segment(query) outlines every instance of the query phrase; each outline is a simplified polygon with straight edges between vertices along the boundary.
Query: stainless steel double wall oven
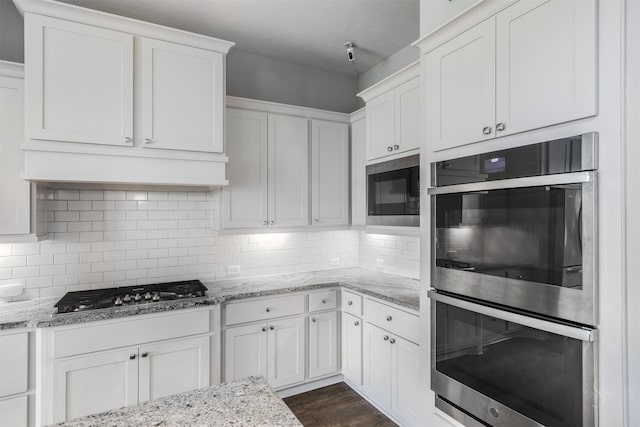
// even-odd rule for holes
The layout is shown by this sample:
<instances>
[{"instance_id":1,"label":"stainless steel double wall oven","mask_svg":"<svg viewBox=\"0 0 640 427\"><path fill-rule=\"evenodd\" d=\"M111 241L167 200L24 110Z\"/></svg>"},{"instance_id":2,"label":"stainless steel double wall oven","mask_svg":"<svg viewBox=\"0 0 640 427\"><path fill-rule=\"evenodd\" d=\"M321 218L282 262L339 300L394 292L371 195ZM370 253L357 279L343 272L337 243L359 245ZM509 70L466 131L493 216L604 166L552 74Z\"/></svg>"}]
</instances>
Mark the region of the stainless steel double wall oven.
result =
<instances>
[{"instance_id":1,"label":"stainless steel double wall oven","mask_svg":"<svg viewBox=\"0 0 640 427\"><path fill-rule=\"evenodd\" d=\"M436 405L451 414L482 425L509 426L591 426L596 424L595 379L597 307L596 198L597 134L593 133L433 163L431 196L432 218L432 287L436 290L430 291L432 315L432 387L436 394Z\"/></svg>"}]
</instances>

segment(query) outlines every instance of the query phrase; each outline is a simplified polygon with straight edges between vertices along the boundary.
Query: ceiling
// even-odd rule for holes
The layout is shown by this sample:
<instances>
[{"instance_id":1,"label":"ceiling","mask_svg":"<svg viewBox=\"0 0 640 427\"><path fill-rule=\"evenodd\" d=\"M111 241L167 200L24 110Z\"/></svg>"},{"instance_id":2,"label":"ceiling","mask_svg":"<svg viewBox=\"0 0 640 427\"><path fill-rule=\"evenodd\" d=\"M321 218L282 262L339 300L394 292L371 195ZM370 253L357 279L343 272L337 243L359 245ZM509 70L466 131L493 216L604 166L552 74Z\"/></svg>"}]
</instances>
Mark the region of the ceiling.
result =
<instances>
[{"instance_id":1,"label":"ceiling","mask_svg":"<svg viewBox=\"0 0 640 427\"><path fill-rule=\"evenodd\" d=\"M57 0L67 3L142 20L235 42L237 49L297 63L354 75L361 74L419 38L419 0ZM344 44L347 40L356 43L355 67L348 62Z\"/></svg>"}]
</instances>

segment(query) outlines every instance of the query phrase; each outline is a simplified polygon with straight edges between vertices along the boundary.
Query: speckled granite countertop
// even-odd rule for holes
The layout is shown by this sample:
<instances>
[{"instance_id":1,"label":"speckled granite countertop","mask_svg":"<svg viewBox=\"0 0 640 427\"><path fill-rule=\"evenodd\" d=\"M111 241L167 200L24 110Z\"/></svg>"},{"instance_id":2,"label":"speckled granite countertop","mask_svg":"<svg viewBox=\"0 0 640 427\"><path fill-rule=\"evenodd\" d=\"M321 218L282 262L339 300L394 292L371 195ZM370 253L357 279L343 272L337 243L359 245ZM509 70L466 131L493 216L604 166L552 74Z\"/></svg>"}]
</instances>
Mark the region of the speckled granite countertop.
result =
<instances>
[{"instance_id":1,"label":"speckled granite countertop","mask_svg":"<svg viewBox=\"0 0 640 427\"><path fill-rule=\"evenodd\" d=\"M65 314L57 314L53 306L58 298L45 298L31 301L10 303L0 305L0 329L48 327L125 317L217 304L238 299L312 290L326 287L339 286L381 299L417 311L419 310L419 280L360 268L341 268L329 270L273 275L242 279L226 280L205 283L209 290L206 297L156 303Z\"/></svg>"},{"instance_id":2,"label":"speckled granite countertop","mask_svg":"<svg viewBox=\"0 0 640 427\"><path fill-rule=\"evenodd\" d=\"M262 377L250 377L245 379L166 397L118 409L80 418L57 425L75 427L104 426L303 426L282 400L271 389Z\"/></svg>"}]
</instances>

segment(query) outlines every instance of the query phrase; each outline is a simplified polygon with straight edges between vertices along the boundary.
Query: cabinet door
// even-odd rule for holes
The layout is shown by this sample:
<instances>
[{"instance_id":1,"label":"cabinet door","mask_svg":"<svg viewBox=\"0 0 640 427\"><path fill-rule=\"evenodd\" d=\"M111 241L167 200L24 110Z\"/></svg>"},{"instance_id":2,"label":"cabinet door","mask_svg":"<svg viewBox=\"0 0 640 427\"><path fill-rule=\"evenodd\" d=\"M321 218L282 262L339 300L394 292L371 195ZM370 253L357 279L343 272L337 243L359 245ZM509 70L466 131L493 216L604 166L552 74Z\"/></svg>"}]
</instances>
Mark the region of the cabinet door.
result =
<instances>
[{"instance_id":1,"label":"cabinet door","mask_svg":"<svg viewBox=\"0 0 640 427\"><path fill-rule=\"evenodd\" d=\"M351 205L352 225L365 226L367 210L366 201L366 120L362 119L351 124L351 180L352 184L351 195L352 204Z\"/></svg>"},{"instance_id":2,"label":"cabinet door","mask_svg":"<svg viewBox=\"0 0 640 427\"><path fill-rule=\"evenodd\" d=\"M138 399L138 347L132 347L113 351L95 353L84 356L55 360L53 370L53 422L60 422L137 403Z\"/></svg>"},{"instance_id":3,"label":"cabinet door","mask_svg":"<svg viewBox=\"0 0 640 427\"><path fill-rule=\"evenodd\" d=\"M381 405L387 408L391 408L392 372L391 366L392 362L392 350L390 342L390 336L389 332L365 322L364 329L364 388L368 395Z\"/></svg>"},{"instance_id":4,"label":"cabinet door","mask_svg":"<svg viewBox=\"0 0 640 427\"><path fill-rule=\"evenodd\" d=\"M141 402L209 386L210 361L209 356L209 336L195 338L141 346L139 350L140 357L139 368L139 401Z\"/></svg>"},{"instance_id":5,"label":"cabinet door","mask_svg":"<svg viewBox=\"0 0 640 427\"><path fill-rule=\"evenodd\" d=\"M493 129L495 121L495 24L493 17L472 28L425 55L427 74L426 79L426 113L428 142L433 150L441 150L495 137Z\"/></svg>"},{"instance_id":6,"label":"cabinet door","mask_svg":"<svg viewBox=\"0 0 640 427\"><path fill-rule=\"evenodd\" d=\"M394 149L394 152L403 152L420 148L420 86L419 77L417 77L401 85L395 89L395 118L396 124L395 129L396 133Z\"/></svg>"},{"instance_id":7,"label":"cabinet door","mask_svg":"<svg viewBox=\"0 0 640 427\"><path fill-rule=\"evenodd\" d=\"M312 211L313 225L347 225L349 221L349 153L348 124L313 120L312 125Z\"/></svg>"},{"instance_id":8,"label":"cabinet door","mask_svg":"<svg viewBox=\"0 0 640 427\"><path fill-rule=\"evenodd\" d=\"M596 0L568 0L562 1L532 0L517 3L498 14L496 18L497 68L497 106L496 123L504 123L504 131L497 130L497 136L510 134L590 116L596 114L596 44Z\"/></svg>"},{"instance_id":9,"label":"cabinet door","mask_svg":"<svg viewBox=\"0 0 640 427\"><path fill-rule=\"evenodd\" d=\"M132 145L133 129L133 35L68 21L27 13L25 17L25 62L30 65L26 68L26 138L114 145Z\"/></svg>"},{"instance_id":10,"label":"cabinet door","mask_svg":"<svg viewBox=\"0 0 640 427\"><path fill-rule=\"evenodd\" d=\"M329 312L310 316L309 333L309 378L314 378L334 373L338 371L338 331L337 326L338 316L337 312Z\"/></svg>"},{"instance_id":11,"label":"cabinet door","mask_svg":"<svg viewBox=\"0 0 640 427\"><path fill-rule=\"evenodd\" d=\"M236 327L226 329L224 346L225 350L225 372L224 381L228 382L253 375L267 377L267 329L265 324L255 324L251 325Z\"/></svg>"},{"instance_id":12,"label":"cabinet door","mask_svg":"<svg viewBox=\"0 0 640 427\"><path fill-rule=\"evenodd\" d=\"M223 228L266 227L267 223L267 114L263 113L228 108L227 113L227 153L229 160L226 169L229 186L223 188L222 193L223 216L222 221Z\"/></svg>"},{"instance_id":13,"label":"cabinet door","mask_svg":"<svg viewBox=\"0 0 640 427\"><path fill-rule=\"evenodd\" d=\"M271 387L276 388L303 381L305 377L305 318L303 317L289 319L276 321L269 323L268 337L268 360L267 379Z\"/></svg>"},{"instance_id":14,"label":"cabinet door","mask_svg":"<svg viewBox=\"0 0 640 427\"><path fill-rule=\"evenodd\" d=\"M5 427L26 427L29 425L28 420L28 396L26 395L19 396L0 400L0 426Z\"/></svg>"},{"instance_id":15,"label":"cabinet door","mask_svg":"<svg viewBox=\"0 0 640 427\"><path fill-rule=\"evenodd\" d=\"M11 334L0 336L0 397L26 392L28 391L28 367L29 355L28 332Z\"/></svg>"},{"instance_id":16,"label":"cabinet door","mask_svg":"<svg viewBox=\"0 0 640 427\"><path fill-rule=\"evenodd\" d=\"M396 135L395 124L395 95L393 90L369 100L366 105L367 139L367 160L371 160L386 156L392 153Z\"/></svg>"},{"instance_id":17,"label":"cabinet door","mask_svg":"<svg viewBox=\"0 0 640 427\"><path fill-rule=\"evenodd\" d=\"M362 385L362 351L363 343L362 339L363 333L363 328L361 319L346 313L342 313L342 370L345 377L358 386Z\"/></svg>"},{"instance_id":18,"label":"cabinet door","mask_svg":"<svg viewBox=\"0 0 640 427\"><path fill-rule=\"evenodd\" d=\"M0 76L0 193L1 197L0 204L0 235L25 234L30 233L30 183L20 178L24 165L24 156L20 146L24 139L24 79Z\"/></svg>"},{"instance_id":19,"label":"cabinet door","mask_svg":"<svg viewBox=\"0 0 640 427\"><path fill-rule=\"evenodd\" d=\"M269 135L268 140L268 185L269 189L268 206L269 225L282 226L304 226L309 224L309 135L308 120L303 118L271 114L268 118Z\"/></svg>"},{"instance_id":20,"label":"cabinet door","mask_svg":"<svg viewBox=\"0 0 640 427\"><path fill-rule=\"evenodd\" d=\"M141 84L141 135L144 147L209 152L223 152L224 93L223 88L223 54L152 39L140 39Z\"/></svg>"},{"instance_id":21,"label":"cabinet door","mask_svg":"<svg viewBox=\"0 0 640 427\"><path fill-rule=\"evenodd\" d=\"M393 335L392 339L392 409L399 419L404 421L408 425L414 425L418 424L419 409L421 404L419 356L419 345Z\"/></svg>"}]
</instances>

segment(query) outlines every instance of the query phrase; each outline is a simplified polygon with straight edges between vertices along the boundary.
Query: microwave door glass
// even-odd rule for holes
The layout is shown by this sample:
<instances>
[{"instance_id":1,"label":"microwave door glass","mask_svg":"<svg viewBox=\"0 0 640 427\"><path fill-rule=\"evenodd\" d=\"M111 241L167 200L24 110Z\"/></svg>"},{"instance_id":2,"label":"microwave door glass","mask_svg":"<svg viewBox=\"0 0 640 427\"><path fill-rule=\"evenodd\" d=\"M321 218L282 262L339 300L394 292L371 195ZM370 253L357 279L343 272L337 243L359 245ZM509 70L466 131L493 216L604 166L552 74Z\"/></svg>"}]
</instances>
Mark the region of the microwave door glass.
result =
<instances>
[{"instance_id":1,"label":"microwave door glass","mask_svg":"<svg viewBox=\"0 0 640 427\"><path fill-rule=\"evenodd\" d=\"M418 185L419 173L418 168L408 168L397 170L369 175L369 180L368 184L369 188L369 215L378 216L407 215L419 215L419 189Z\"/></svg>"}]
</instances>

